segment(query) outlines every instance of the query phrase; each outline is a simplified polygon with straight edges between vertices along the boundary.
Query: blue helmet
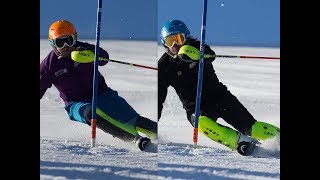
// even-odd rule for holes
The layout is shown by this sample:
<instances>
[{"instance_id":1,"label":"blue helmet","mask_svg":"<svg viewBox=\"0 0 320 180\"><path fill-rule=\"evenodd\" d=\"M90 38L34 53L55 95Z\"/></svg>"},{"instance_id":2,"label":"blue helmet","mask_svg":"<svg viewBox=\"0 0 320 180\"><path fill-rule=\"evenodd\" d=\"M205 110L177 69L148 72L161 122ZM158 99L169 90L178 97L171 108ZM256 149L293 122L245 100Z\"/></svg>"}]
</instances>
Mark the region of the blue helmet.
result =
<instances>
[{"instance_id":1,"label":"blue helmet","mask_svg":"<svg viewBox=\"0 0 320 180\"><path fill-rule=\"evenodd\" d=\"M181 21L179 20L171 20L166 22L165 22L162 28L161 29L161 35L160 33L161 43L164 44L165 44L165 42L164 38L168 36L181 33L184 34L186 39L188 39L190 36L190 32L186 25Z\"/></svg>"}]
</instances>

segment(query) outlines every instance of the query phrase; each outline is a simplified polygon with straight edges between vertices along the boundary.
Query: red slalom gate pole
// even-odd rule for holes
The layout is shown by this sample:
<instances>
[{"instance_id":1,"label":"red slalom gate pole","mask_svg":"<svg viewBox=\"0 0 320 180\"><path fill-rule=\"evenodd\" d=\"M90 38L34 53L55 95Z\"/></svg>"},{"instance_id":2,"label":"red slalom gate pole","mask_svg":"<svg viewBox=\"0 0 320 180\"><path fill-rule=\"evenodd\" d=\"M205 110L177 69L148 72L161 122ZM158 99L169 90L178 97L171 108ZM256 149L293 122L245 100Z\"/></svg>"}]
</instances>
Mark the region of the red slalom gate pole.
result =
<instances>
[{"instance_id":1,"label":"red slalom gate pole","mask_svg":"<svg viewBox=\"0 0 320 180\"><path fill-rule=\"evenodd\" d=\"M98 0L97 16L96 31L96 37L95 54L94 67L93 88L92 107L91 129L91 147L95 147L96 145L96 112L98 88L98 66L99 50L100 32L101 15L102 11L102 0Z\"/></svg>"},{"instance_id":2,"label":"red slalom gate pole","mask_svg":"<svg viewBox=\"0 0 320 180\"><path fill-rule=\"evenodd\" d=\"M155 70L159 70L156 68L147 66L131 63L126 62L110 59L109 60L109 61L122 64L133 66L144 68Z\"/></svg>"}]
</instances>

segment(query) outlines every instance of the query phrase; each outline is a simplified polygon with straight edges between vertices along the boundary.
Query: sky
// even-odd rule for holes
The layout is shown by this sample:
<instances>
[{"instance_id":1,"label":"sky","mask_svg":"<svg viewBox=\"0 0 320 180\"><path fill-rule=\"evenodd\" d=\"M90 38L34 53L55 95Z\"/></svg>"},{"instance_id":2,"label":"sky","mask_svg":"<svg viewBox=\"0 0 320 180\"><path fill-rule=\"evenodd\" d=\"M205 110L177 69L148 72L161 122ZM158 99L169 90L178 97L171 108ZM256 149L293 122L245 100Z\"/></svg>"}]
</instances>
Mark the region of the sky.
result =
<instances>
[{"instance_id":1,"label":"sky","mask_svg":"<svg viewBox=\"0 0 320 180\"><path fill-rule=\"evenodd\" d=\"M192 34L200 39L201 35L201 28L203 5L203 1L187 0L138 0L134 1L128 0L104 0L102 2L101 39L143 40L159 41L159 33L164 22L173 19L178 19L184 21L189 28ZM275 0L209 0L207 8L207 21L206 40L207 44L218 45L226 45L276 47L280 47L280 0ZM97 1L77 0L55 0L53 4L51 0L40 0L40 37L47 38L47 32L51 23L59 19L68 19L75 24L80 36L93 39L95 38L96 27Z\"/></svg>"},{"instance_id":2,"label":"sky","mask_svg":"<svg viewBox=\"0 0 320 180\"><path fill-rule=\"evenodd\" d=\"M140 0L136 1L126 0L102 0L101 25L101 39L107 38L131 40L157 40L157 0ZM48 30L50 24L59 19L66 19L72 22L76 26L79 36L79 37L95 39L96 35L96 28L97 14L98 0L91 1L85 0L55 0L53 4L51 0L40 0L40 36L47 38Z\"/></svg>"},{"instance_id":3,"label":"sky","mask_svg":"<svg viewBox=\"0 0 320 180\"><path fill-rule=\"evenodd\" d=\"M182 105L173 89L169 88L168 95L164 105L162 116L158 124L158 153L140 152L134 144L125 143L97 129L97 144L96 148L90 148L90 126L69 120L58 93L53 86L46 93L40 101L40 179L46 180L69 179L184 179L258 179L271 180L280 179L280 146L278 142L272 141L262 142L262 146L270 150L268 154L261 154L257 157L246 157L234 152L219 144L210 140L199 133L198 148L192 148L192 137L193 129L187 120ZM273 124L280 127L280 60L246 59L235 58L230 59L217 58L213 63L217 76L252 114L256 119ZM108 85L119 93L133 108L146 117L156 121L157 115L157 70L135 67L117 63L110 62L105 66L98 69L106 79ZM100 42L101 47L108 50L110 58L152 67L157 67L157 61L164 51L163 47L154 42L129 40L125 41L109 40L104 40ZM280 48L252 47L211 46L219 56L224 54L233 55L262 56L280 57ZM40 63L52 48L46 40L40 40ZM218 119L219 123L228 126L222 119ZM94 39L88 42L94 43ZM146 47L150 51L145 51Z\"/></svg>"}]
</instances>

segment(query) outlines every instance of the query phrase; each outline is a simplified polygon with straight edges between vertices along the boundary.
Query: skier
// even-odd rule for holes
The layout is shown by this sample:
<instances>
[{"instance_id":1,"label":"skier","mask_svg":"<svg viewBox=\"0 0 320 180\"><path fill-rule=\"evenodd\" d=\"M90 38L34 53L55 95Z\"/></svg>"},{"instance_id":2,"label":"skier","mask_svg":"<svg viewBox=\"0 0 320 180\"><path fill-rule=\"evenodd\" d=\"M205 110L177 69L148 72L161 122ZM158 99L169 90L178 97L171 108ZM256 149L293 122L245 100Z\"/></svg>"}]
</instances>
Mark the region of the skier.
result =
<instances>
[{"instance_id":1,"label":"skier","mask_svg":"<svg viewBox=\"0 0 320 180\"><path fill-rule=\"evenodd\" d=\"M93 84L94 64L94 59L95 45L83 42L77 40L77 32L73 24L66 20L59 20L52 23L49 29L49 41L53 49L49 53L42 61L40 65L40 100L48 88L55 86L59 92L61 97L65 104L65 108L70 120L80 122L91 126ZM97 114L97 127L107 133L124 141L131 141L137 144L140 149L144 150L151 140L156 138L157 130L157 123L140 115L127 103L125 99L119 96L118 93L107 85L104 78L99 72L98 76ZM109 58L108 52L99 47L99 56L105 59ZM99 60L97 65L102 66L107 64L109 60ZM141 132L149 137L142 137L138 132Z\"/></svg>"},{"instance_id":2,"label":"skier","mask_svg":"<svg viewBox=\"0 0 320 180\"><path fill-rule=\"evenodd\" d=\"M198 130L205 136L215 141L228 147L232 150L236 150L243 155L251 154L256 144L261 143L257 140L265 140L280 135L280 129L273 125L256 120L231 92L227 88L224 84L219 81L212 64L215 59L215 52L207 45L205 45L203 75L203 80L201 97L200 114L198 122ZM188 121L194 126L196 99L198 76L198 64L200 57L200 41L190 35L190 32L185 24L179 20L171 20L164 23L160 36L165 52L158 61L158 121L160 120L163 107L167 94L169 85L174 88L186 112ZM217 118L221 118L237 130L217 123ZM239 145L241 143L241 150Z\"/></svg>"}]
</instances>

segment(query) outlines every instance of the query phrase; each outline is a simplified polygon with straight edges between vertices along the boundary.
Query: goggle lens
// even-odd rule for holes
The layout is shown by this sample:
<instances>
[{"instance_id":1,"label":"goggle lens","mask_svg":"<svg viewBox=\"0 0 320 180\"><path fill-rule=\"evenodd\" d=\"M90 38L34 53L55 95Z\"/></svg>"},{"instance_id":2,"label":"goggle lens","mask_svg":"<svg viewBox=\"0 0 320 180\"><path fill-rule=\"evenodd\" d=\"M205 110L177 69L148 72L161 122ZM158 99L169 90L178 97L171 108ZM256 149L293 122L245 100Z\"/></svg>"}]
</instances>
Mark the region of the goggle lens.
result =
<instances>
[{"instance_id":1,"label":"goggle lens","mask_svg":"<svg viewBox=\"0 0 320 180\"><path fill-rule=\"evenodd\" d=\"M173 35L165 37L165 45L169 47L172 47L174 43L174 42L178 45L183 45L185 42L186 41L185 36L184 34L177 34Z\"/></svg>"},{"instance_id":2,"label":"goggle lens","mask_svg":"<svg viewBox=\"0 0 320 180\"><path fill-rule=\"evenodd\" d=\"M60 38L57 38L53 40L54 45L59 48L63 48L65 45L65 44L69 46L73 46L76 41L75 35L72 35L64 37Z\"/></svg>"}]
</instances>

